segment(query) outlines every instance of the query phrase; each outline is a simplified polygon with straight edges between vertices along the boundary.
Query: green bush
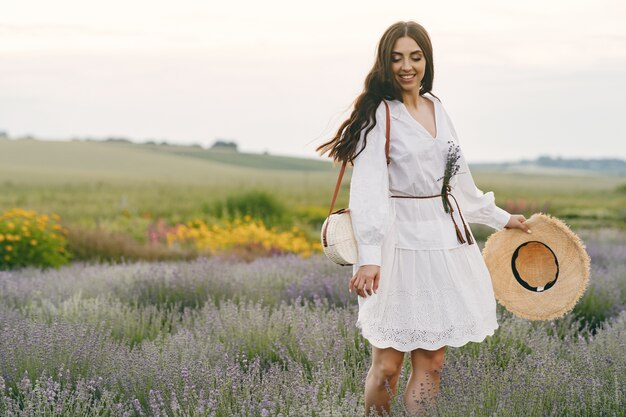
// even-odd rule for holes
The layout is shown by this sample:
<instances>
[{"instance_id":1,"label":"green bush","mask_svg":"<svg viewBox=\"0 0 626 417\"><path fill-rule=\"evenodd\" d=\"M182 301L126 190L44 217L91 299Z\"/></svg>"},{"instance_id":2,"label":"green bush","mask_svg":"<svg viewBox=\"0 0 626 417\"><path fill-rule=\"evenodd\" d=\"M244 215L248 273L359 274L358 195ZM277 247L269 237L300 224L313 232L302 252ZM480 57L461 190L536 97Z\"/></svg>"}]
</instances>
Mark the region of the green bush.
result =
<instances>
[{"instance_id":1,"label":"green bush","mask_svg":"<svg viewBox=\"0 0 626 417\"><path fill-rule=\"evenodd\" d=\"M316 230L320 228L328 215L328 207L309 206L305 207L296 208L295 212L297 216L300 221L309 225L316 229ZM338 208L335 207L333 210L336 211Z\"/></svg>"},{"instance_id":2,"label":"green bush","mask_svg":"<svg viewBox=\"0 0 626 417\"><path fill-rule=\"evenodd\" d=\"M60 219L58 215L39 214L34 211L14 208L0 215L0 269L9 269L28 266L47 267L57 267L68 262L71 256L66 248L67 244L66 237L67 231L58 223Z\"/></svg>"},{"instance_id":3,"label":"green bush","mask_svg":"<svg viewBox=\"0 0 626 417\"><path fill-rule=\"evenodd\" d=\"M289 216L284 205L274 196L264 191L258 190L254 190L228 197L223 201L216 202L208 211L215 217L232 219L248 215L256 219L260 219L267 225L285 224L289 222Z\"/></svg>"}]
</instances>

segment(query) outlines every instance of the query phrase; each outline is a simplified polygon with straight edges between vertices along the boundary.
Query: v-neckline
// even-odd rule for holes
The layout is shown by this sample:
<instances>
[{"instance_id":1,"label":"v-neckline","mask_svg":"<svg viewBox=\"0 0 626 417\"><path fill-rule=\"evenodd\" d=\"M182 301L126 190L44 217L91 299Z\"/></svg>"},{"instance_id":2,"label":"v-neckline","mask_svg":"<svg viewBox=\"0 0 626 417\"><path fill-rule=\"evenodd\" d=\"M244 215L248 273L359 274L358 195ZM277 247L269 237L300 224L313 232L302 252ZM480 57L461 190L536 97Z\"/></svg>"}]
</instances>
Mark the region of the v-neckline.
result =
<instances>
[{"instance_id":1,"label":"v-neckline","mask_svg":"<svg viewBox=\"0 0 626 417\"><path fill-rule=\"evenodd\" d=\"M436 140L439 136L440 131L438 112L438 107L436 101L429 98L424 95L421 96L432 102L434 107L433 108L433 114L435 121L435 128L436 130L434 138L431 133L413 116L403 102L400 102L401 106L408 117L416 123L432 140Z\"/></svg>"}]
</instances>

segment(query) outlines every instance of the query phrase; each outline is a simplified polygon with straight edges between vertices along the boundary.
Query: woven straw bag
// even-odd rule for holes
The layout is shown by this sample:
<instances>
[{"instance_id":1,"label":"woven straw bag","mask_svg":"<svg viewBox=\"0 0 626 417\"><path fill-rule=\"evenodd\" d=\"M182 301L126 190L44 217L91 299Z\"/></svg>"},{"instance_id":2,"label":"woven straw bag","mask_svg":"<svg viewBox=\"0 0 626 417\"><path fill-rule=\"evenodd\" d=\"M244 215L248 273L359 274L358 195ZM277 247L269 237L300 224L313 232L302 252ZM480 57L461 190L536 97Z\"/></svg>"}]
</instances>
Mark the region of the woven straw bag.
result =
<instances>
[{"instance_id":1,"label":"woven straw bag","mask_svg":"<svg viewBox=\"0 0 626 417\"><path fill-rule=\"evenodd\" d=\"M349 208L343 208L334 212L332 211L336 200L346 166L346 161L344 161L341 168L330 206L329 214L322 225L321 232L321 240L324 253L330 260L340 265L344 266L355 265L358 261L358 248L352 225ZM390 164L389 152L390 130L390 118L389 107L386 101L382 100L386 108L386 140L385 149L387 164Z\"/></svg>"}]
</instances>

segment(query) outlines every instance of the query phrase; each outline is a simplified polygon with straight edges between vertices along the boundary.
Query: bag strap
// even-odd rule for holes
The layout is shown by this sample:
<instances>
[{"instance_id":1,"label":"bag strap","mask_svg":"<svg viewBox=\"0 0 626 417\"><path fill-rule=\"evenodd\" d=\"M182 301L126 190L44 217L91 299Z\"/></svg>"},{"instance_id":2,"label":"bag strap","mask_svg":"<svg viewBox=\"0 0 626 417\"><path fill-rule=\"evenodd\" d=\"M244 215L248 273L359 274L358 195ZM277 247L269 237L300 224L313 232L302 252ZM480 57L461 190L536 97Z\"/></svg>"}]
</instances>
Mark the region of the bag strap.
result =
<instances>
[{"instance_id":1,"label":"bag strap","mask_svg":"<svg viewBox=\"0 0 626 417\"><path fill-rule=\"evenodd\" d=\"M390 163L389 151L390 137L390 113L388 103L383 99L386 109L386 139L385 150L387 165ZM346 166L347 160L342 163L342 165L332 199L328 216L332 215L332 211L335 203Z\"/></svg>"}]
</instances>

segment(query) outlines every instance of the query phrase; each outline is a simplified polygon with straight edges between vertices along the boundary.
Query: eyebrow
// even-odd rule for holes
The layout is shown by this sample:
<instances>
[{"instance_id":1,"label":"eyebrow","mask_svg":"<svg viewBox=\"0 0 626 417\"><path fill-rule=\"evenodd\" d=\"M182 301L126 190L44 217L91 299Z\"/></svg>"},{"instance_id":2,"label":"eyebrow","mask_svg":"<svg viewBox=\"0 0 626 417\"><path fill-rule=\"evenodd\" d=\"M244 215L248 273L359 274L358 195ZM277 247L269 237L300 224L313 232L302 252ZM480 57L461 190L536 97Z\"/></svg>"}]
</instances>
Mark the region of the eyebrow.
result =
<instances>
[{"instance_id":1,"label":"eyebrow","mask_svg":"<svg viewBox=\"0 0 626 417\"><path fill-rule=\"evenodd\" d=\"M414 50L416 51L412 51L411 54L420 53L418 54L423 54L421 50ZM391 54L394 55L392 54L402 55L402 53L396 51L392 51Z\"/></svg>"}]
</instances>

